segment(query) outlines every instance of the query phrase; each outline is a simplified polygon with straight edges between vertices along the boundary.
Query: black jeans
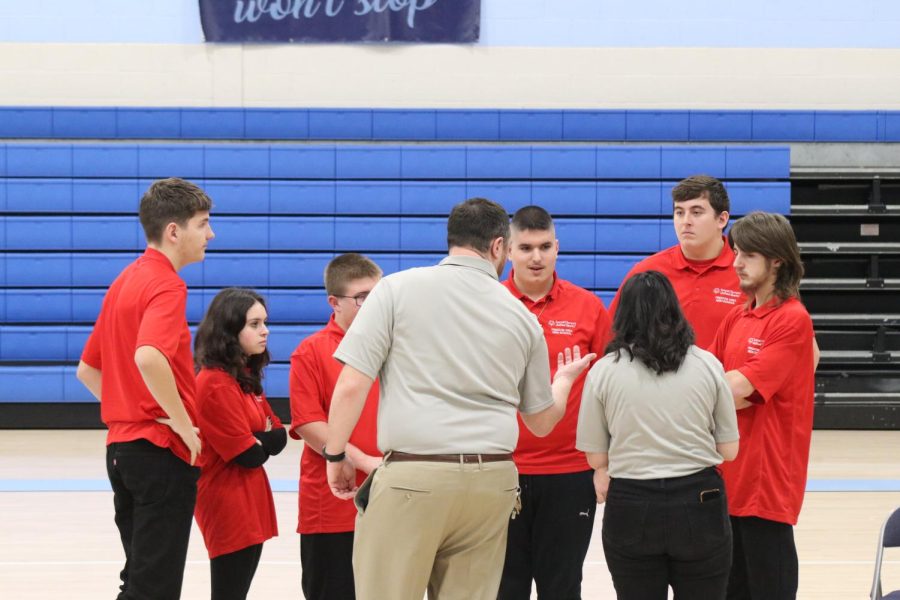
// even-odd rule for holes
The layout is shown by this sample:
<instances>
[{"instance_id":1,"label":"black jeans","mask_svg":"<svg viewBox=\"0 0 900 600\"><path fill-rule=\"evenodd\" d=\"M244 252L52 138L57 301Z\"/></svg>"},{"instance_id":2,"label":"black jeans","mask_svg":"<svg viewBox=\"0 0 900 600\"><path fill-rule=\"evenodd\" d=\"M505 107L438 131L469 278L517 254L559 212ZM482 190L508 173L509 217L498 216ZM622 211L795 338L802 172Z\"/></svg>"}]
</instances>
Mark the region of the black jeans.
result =
<instances>
[{"instance_id":1,"label":"black jeans","mask_svg":"<svg viewBox=\"0 0 900 600\"><path fill-rule=\"evenodd\" d=\"M354 532L349 532L336 533L301 534L300 541L302 575L301 580L302 590L306 600L355 600L355 595L352 559ZM390 551L388 546L385 551Z\"/></svg>"},{"instance_id":2,"label":"black jeans","mask_svg":"<svg viewBox=\"0 0 900 600\"><path fill-rule=\"evenodd\" d=\"M114 495L115 521L119 531L126 559L125 566L119 575L122 581L118 600L176 600L180 597L185 563L200 471L176 457L170 450L158 447L144 439L129 442L113 443L107 447L107 471Z\"/></svg>"},{"instance_id":3,"label":"black jeans","mask_svg":"<svg viewBox=\"0 0 900 600\"><path fill-rule=\"evenodd\" d=\"M521 513L509 522L506 557L498 596L499 600L527 600L531 598L532 579L539 599L564 600L580 600L583 564L590 542L597 505L593 481L593 470L568 474L519 475L522 505Z\"/></svg>"},{"instance_id":4,"label":"black jeans","mask_svg":"<svg viewBox=\"0 0 900 600\"><path fill-rule=\"evenodd\" d=\"M603 546L607 562L619 600L665 600L671 585L675 600L720 600L725 598L732 553L732 536L723 481L714 467L684 477L648 480L613 479L610 484L603 520Z\"/></svg>"},{"instance_id":5,"label":"black jeans","mask_svg":"<svg viewBox=\"0 0 900 600\"><path fill-rule=\"evenodd\" d=\"M211 586L211 600L245 600L249 591L252 581L260 560L263 544L261 543L230 553L218 556L210 560Z\"/></svg>"},{"instance_id":6,"label":"black jeans","mask_svg":"<svg viewBox=\"0 0 900 600\"><path fill-rule=\"evenodd\" d=\"M791 525L755 517L732 517L731 521L734 534L734 557L728 585L728 600L795 600L798 587L798 559Z\"/></svg>"}]
</instances>

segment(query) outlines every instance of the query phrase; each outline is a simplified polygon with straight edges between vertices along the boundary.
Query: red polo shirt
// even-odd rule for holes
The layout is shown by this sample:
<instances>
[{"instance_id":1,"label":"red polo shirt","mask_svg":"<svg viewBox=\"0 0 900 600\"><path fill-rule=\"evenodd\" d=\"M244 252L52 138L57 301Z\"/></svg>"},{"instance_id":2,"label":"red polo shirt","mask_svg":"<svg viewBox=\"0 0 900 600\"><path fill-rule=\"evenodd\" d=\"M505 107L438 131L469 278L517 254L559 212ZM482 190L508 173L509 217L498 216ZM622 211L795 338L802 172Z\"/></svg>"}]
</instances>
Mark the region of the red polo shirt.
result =
<instances>
[{"instance_id":1,"label":"red polo shirt","mask_svg":"<svg viewBox=\"0 0 900 600\"><path fill-rule=\"evenodd\" d=\"M262 543L278 534L275 510L271 488L264 468L245 468L231 461L252 446L257 442L252 432L265 431L267 417L271 420L273 429L283 426L264 397L243 391L235 379L222 370L203 368L197 376L197 396L199 424L203 438L205 462L198 483L195 516L211 559Z\"/></svg>"},{"instance_id":2,"label":"red polo shirt","mask_svg":"<svg viewBox=\"0 0 900 600\"><path fill-rule=\"evenodd\" d=\"M755 405L738 411L740 447L736 461L722 463L730 514L737 516L754 516L783 523L796 524L804 496L813 418L814 386L813 328L809 314L799 299L793 298L779 304L775 299L760 307L738 306L722 322L710 350L723 364L725 371L739 370L757 390L748 398Z\"/></svg>"},{"instance_id":3,"label":"red polo shirt","mask_svg":"<svg viewBox=\"0 0 900 600\"><path fill-rule=\"evenodd\" d=\"M513 295L521 300L527 309L535 315L543 330L548 347L552 377L556 372L559 353L576 345L580 347L582 354L593 352L602 357L610 334L610 320L601 300L593 293L559 278L554 272L554 283L547 295L537 301L532 300L518 290L514 282L513 270L503 284ZM570 392L564 417L546 437L538 437L529 431L519 415L519 439L514 454L514 460L520 473L528 475L573 473L590 469L583 452L575 449L575 439L578 415L584 383L588 370L586 369L574 383Z\"/></svg>"},{"instance_id":4,"label":"red polo shirt","mask_svg":"<svg viewBox=\"0 0 900 600\"><path fill-rule=\"evenodd\" d=\"M685 257L679 245L674 246L643 259L630 270L623 281L637 273L653 270L661 272L669 279L673 286L685 317L694 329L697 347L707 348L712 341L721 322L734 306L741 305L747 301L739 286L739 280L733 268L734 252L724 237L723 247L718 257L708 261L691 261ZM614 315L619 299L618 291L610 306L610 314Z\"/></svg>"},{"instance_id":5,"label":"red polo shirt","mask_svg":"<svg viewBox=\"0 0 900 600\"><path fill-rule=\"evenodd\" d=\"M327 422L334 387L343 365L332 356L346 333L335 322L333 315L325 327L302 341L292 354L289 384L291 412L290 437L300 439L294 430L297 426L316 421ZM301 456L298 533L305 534L349 532L354 530L357 511L353 502L337 499L328 487L325 460L307 444ZM359 420L349 441L367 455L381 456L377 446L376 426L379 389L376 381L371 388ZM357 471L357 483L361 484L367 476L361 471Z\"/></svg>"},{"instance_id":6,"label":"red polo shirt","mask_svg":"<svg viewBox=\"0 0 900 600\"><path fill-rule=\"evenodd\" d=\"M193 423L197 423L194 405L195 379L191 349L191 339L186 318L187 287L165 254L148 247L144 254L124 269L111 285L104 298L98 318L80 359L88 365L101 371L101 418L108 428L107 444L145 439L157 446L169 449L185 462L190 462L190 453L178 435L168 426L157 423L154 419L168 416L149 392L136 366L134 358L136 349L141 346L153 346L166 357L173 372L177 389L186 410Z\"/></svg>"}]
</instances>

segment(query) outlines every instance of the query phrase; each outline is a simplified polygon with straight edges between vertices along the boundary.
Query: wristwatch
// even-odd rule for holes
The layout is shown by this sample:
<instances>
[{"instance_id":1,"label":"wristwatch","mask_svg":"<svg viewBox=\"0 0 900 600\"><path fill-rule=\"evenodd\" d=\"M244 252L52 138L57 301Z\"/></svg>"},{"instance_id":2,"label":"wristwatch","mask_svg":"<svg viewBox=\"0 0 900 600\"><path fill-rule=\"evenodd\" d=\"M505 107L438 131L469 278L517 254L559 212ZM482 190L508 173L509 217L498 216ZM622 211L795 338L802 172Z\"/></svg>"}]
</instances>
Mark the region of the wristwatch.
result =
<instances>
[{"instance_id":1,"label":"wristwatch","mask_svg":"<svg viewBox=\"0 0 900 600\"><path fill-rule=\"evenodd\" d=\"M346 456L345 450L337 454L331 454L327 453L325 444L323 446L321 453L323 457L327 462L336 463L345 460Z\"/></svg>"}]
</instances>

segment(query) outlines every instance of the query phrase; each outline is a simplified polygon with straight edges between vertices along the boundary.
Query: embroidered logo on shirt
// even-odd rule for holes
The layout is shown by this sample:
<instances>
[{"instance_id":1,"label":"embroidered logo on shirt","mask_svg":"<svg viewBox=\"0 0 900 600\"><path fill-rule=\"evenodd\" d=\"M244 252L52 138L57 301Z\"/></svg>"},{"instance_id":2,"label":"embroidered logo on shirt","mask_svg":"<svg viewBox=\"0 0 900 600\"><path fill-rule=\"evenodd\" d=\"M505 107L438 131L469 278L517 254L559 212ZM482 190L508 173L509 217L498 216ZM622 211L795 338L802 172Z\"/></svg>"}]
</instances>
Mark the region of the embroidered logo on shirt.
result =
<instances>
[{"instance_id":1,"label":"embroidered logo on shirt","mask_svg":"<svg viewBox=\"0 0 900 600\"><path fill-rule=\"evenodd\" d=\"M716 287L713 291L716 303L723 303L731 305L735 305L741 295L740 291Z\"/></svg>"},{"instance_id":2,"label":"embroidered logo on shirt","mask_svg":"<svg viewBox=\"0 0 900 600\"><path fill-rule=\"evenodd\" d=\"M757 338L750 337L748 340L747 354L757 354L760 350L764 343L764 340Z\"/></svg>"},{"instance_id":3,"label":"embroidered logo on shirt","mask_svg":"<svg viewBox=\"0 0 900 600\"><path fill-rule=\"evenodd\" d=\"M550 329L550 333L556 335L573 335L575 327L577 326L577 322L565 320L549 320L548 325Z\"/></svg>"}]
</instances>

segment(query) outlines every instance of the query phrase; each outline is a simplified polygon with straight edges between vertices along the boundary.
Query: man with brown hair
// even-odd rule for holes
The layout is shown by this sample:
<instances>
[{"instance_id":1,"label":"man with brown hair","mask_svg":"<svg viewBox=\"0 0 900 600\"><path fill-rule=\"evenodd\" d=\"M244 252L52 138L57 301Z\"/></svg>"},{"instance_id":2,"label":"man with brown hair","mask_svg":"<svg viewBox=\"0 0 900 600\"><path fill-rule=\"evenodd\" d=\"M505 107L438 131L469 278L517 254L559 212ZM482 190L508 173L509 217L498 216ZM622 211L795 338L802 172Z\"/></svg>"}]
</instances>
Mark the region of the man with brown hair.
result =
<instances>
[{"instance_id":1,"label":"man with brown hair","mask_svg":"<svg viewBox=\"0 0 900 600\"><path fill-rule=\"evenodd\" d=\"M721 324L710 350L723 364L737 409L741 448L736 461L722 465L733 532L733 559L727 597L732 600L792 600L797 596L798 562L793 532L804 498L812 427L816 354L811 318L799 298L799 285L804 271L794 233L788 221L782 215L754 212L735 222L729 235L735 251L734 267L748 302L733 309Z\"/></svg>"},{"instance_id":2,"label":"man with brown hair","mask_svg":"<svg viewBox=\"0 0 900 600\"><path fill-rule=\"evenodd\" d=\"M327 299L334 313L325 327L302 341L291 356L290 381L291 424L290 436L305 442L301 463L300 477L298 531L300 538L302 577L302 590L307 600L352 600L354 596L354 579L352 573L352 555L356 510L353 502L336 498L331 492L326 475L326 463L321 454L327 433L327 423L332 394L342 366L333 355L369 294L381 278L382 272L376 263L361 254L347 253L334 258L326 267L324 277ZM381 461L376 442L376 420L378 400L378 384L369 390L362 413L345 449L357 469L357 483L361 484L365 478Z\"/></svg>"},{"instance_id":3,"label":"man with brown hair","mask_svg":"<svg viewBox=\"0 0 900 600\"><path fill-rule=\"evenodd\" d=\"M518 442L514 454L522 497L522 511L509 525L506 555L498 598L502 600L529 600L533 581L539 598L580 599L583 563L590 544L596 509L594 474L583 453L575 448L576 427L585 378L581 375L571 388L565 415L550 435L542 438L534 435L520 422ZM556 369L555 354L576 344L601 357L609 340L610 321L603 303L595 294L559 277L556 272L559 245L552 216L540 206L532 205L519 209L512 218L509 256L513 267L504 285L536 318L543 331L551 358L551 375Z\"/></svg>"},{"instance_id":4,"label":"man with brown hair","mask_svg":"<svg viewBox=\"0 0 900 600\"><path fill-rule=\"evenodd\" d=\"M721 321L734 306L742 304L744 299L732 266L734 255L723 234L729 220L730 202L725 186L717 179L703 175L696 175L680 181L672 191L673 207L673 223L679 243L642 260L635 265L624 278L623 283L636 273L653 270L663 273L672 283L685 316L695 331L697 347L706 348L710 344ZM618 292L609 307L610 316L614 315L619 299Z\"/></svg>"},{"instance_id":5,"label":"man with brown hair","mask_svg":"<svg viewBox=\"0 0 900 600\"><path fill-rule=\"evenodd\" d=\"M177 273L183 266L204 260L207 245L214 235L209 223L210 199L198 186L179 178L155 181L141 199L139 214L147 241L147 250L120 273L108 290L92 332L85 346L76 376L100 402L102 420L108 426L106 467L114 494L115 518L126 556L118 599L179 598L199 476L197 464L201 449L194 407L195 374L186 315L187 286Z\"/></svg>"},{"instance_id":6,"label":"man with brown hair","mask_svg":"<svg viewBox=\"0 0 900 600\"><path fill-rule=\"evenodd\" d=\"M378 415L378 444L386 459L359 488L353 563L358 600L421 599L427 589L430 597L496 600L506 544L507 522L516 504L518 478L511 454L518 436L517 413L534 433L546 436L564 415L570 386L595 355L569 351L568 365L560 365L551 388L548 349L536 318L498 282L508 253L509 217L503 206L477 197L455 206L447 225L449 255L436 266L412 269L384 277L371 293L333 356L345 364L335 387L329 417L327 443L322 453L327 462L328 483L337 497L350 498L357 493L356 468L346 446L376 375L381 387Z\"/></svg>"}]
</instances>

